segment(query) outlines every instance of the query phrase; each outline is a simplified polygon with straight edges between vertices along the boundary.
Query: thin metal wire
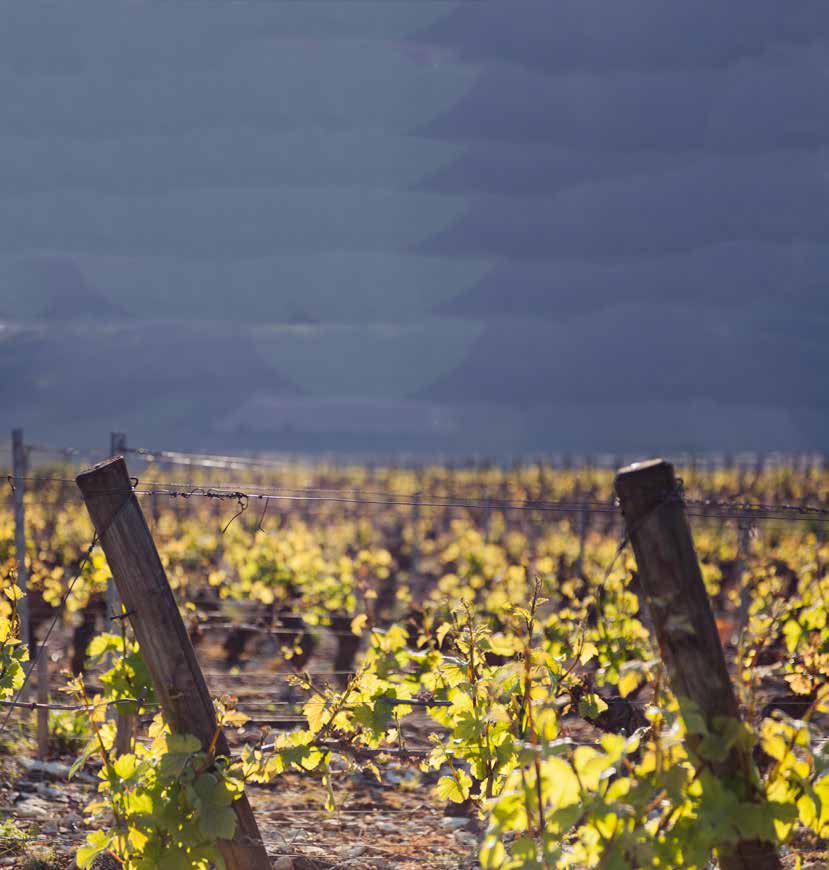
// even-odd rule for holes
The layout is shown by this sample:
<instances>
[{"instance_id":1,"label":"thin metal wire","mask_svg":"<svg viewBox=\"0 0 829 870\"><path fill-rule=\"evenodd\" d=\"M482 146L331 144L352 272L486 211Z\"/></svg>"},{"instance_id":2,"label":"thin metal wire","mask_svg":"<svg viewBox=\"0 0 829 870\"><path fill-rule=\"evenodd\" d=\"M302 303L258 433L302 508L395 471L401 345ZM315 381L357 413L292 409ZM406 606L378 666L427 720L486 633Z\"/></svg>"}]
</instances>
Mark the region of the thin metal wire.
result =
<instances>
[{"instance_id":1,"label":"thin metal wire","mask_svg":"<svg viewBox=\"0 0 829 870\"><path fill-rule=\"evenodd\" d=\"M132 500L126 496L113 514L107 526L100 535L95 531L88 547L81 559L77 569L59 603L44 635L37 647L29 668L25 673L23 681L13 700L17 703L25 689L39 659L43 652L63 610L68 599L90 560L93 552L98 543L107 533L116 519L127 504ZM0 725L0 735L4 732L14 708L13 706L8 708L8 712Z\"/></svg>"},{"instance_id":2,"label":"thin metal wire","mask_svg":"<svg viewBox=\"0 0 829 870\"><path fill-rule=\"evenodd\" d=\"M158 450L123 446L123 452L145 458L148 462L159 461L215 468L217 464L236 464L254 469L282 468L300 462L313 467L348 467L365 463L365 458L338 462L334 456L277 457L218 454L180 450ZM713 453L696 456L683 453L672 460L677 467L690 467L705 471L725 469L758 471L766 468L777 469L787 466L805 471L824 468L828 457L821 453L787 454L773 452L768 454L746 453L731 457L721 453ZM571 471L581 466L591 469L609 470L625 464L634 457L606 453L598 455L574 455L559 454L532 457L527 463L500 463L491 461L455 464L450 463L446 468L454 473L476 470L535 468L540 470ZM422 461L399 457L389 457L373 466L377 469L399 468L415 472L446 464L443 459ZM67 448L28 444L26 448L55 453L100 453L99 448ZM9 450L5 444L0 449Z\"/></svg>"},{"instance_id":3,"label":"thin metal wire","mask_svg":"<svg viewBox=\"0 0 829 870\"><path fill-rule=\"evenodd\" d=\"M129 703L137 703L144 707L158 707L158 704L148 704L138 698L123 698L89 704L69 704L16 701L6 699L0 700L0 706L31 710L68 711L81 711L90 712L100 708Z\"/></svg>"},{"instance_id":4,"label":"thin metal wire","mask_svg":"<svg viewBox=\"0 0 829 870\"><path fill-rule=\"evenodd\" d=\"M295 809L273 810L273 814L283 814L291 816L298 814L317 815L332 817L340 814L357 815L382 815L386 814L393 815L403 815L423 812L427 810L437 816L441 813L433 807L422 806L411 809L395 809L386 807L381 804L375 804L370 808L349 809L345 808L337 808L333 813L327 810L310 808ZM291 857L307 857L309 856L295 855ZM255 787L258 783L249 783Z\"/></svg>"},{"instance_id":5,"label":"thin metal wire","mask_svg":"<svg viewBox=\"0 0 829 870\"><path fill-rule=\"evenodd\" d=\"M344 754L352 754L360 756L371 757L386 755L393 757L408 757L417 758L428 757L431 753L431 749L408 749L397 747L391 748L375 748L352 745L340 742L324 742L317 744L312 744L317 748ZM258 749L263 752L273 752L276 744L271 743L260 746L250 745L251 749Z\"/></svg>"},{"instance_id":6,"label":"thin metal wire","mask_svg":"<svg viewBox=\"0 0 829 870\"><path fill-rule=\"evenodd\" d=\"M0 735L4 732L15 707L26 687L38 661L40 656L43 652L63 610L65 604L77 581L81 577L98 542L97 531L93 536L92 540L81 560L77 569L61 599L59 604L43 638L37 647L29 668L25 672L23 681L14 698L0 726Z\"/></svg>"},{"instance_id":7,"label":"thin metal wire","mask_svg":"<svg viewBox=\"0 0 829 870\"><path fill-rule=\"evenodd\" d=\"M190 499L198 497L219 500L237 500L241 497L253 501L324 502L388 506L487 509L564 512L570 513L589 512L615 513L617 509L613 501L584 500L562 501L527 499L520 501L494 498L463 500L437 494L381 492L375 491L372 498L363 498L359 490L350 494L340 489L302 488L258 486L256 491L244 490L244 484L201 484L192 482L174 482L150 481L130 491L140 495L164 495L174 498ZM59 483L65 485L77 485L75 479L55 477L24 477L9 475L8 480L12 483L17 480L39 483ZM121 489L90 491L97 495L127 493Z\"/></svg>"},{"instance_id":8,"label":"thin metal wire","mask_svg":"<svg viewBox=\"0 0 829 870\"><path fill-rule=\"evenodd\" d=\"M786 503L771 504L763 503L754 503L743 500L736 496L731 499L722 500L706 499L693 499L683 498L684 505L692 507L707 508L712 507L718 509L746 511L769 511L774 510L806 514L829 514L829 509L823 506L801 505Z\"/></svg>"},{"instance_id":9,"label":"thin metal wire","mask_svg":"<svg viewBox=\"0 0 829 870\"><path fill-rule=\"evenodd\" d=\"M61 447L57 447L34 444L26 444L25 447L27 451L57 455L104 455L104 451L99 448Z\"/></svg>"},{"instance_id":10,"label":"thin metal wire","mask_svg":"<svg viewBox=\"0 0 829 870\"><path fill-rule=\"evenodd\" d=\"M356 637L353 632L332 631L326 626L314 626L304 625L295 629L272 628L245 623L225 622L227 623L207 622L198 624L199 630L222 631L228 631L237 630L269 636L285 636L296 637L309 634L316 629L324 631L328 637Z\"/></svg>"},{"instance_id":11,"label":"thin metal wire","mask_svg":"<svg viewBox=\"0 0 829 870\"><path fill-rule=\"evenodd\" d=\"M149 463L166 463L209 468L223 467L238 470L246 469L257 470L283 470L292 464L287 460L271 460L249 457L199 453L194 453L186 451L152 450L144 448L136 448L124 447L123 452L127 454L132 454Z\"/></svg>"},{"instance_id":12,"label":"thin metal wire","mask_svg":"<svg viewBox=\"0 0 829 870\"><path fill-rule=\"evenodd\" d=\"M376 491L376 497L364 498L359 491L349 495L340 490L313 488L258 487L256 491L249 491L236 484L206 484L151 481L129 491L139 495L161 495L176 499L204 498L216 500L238 500L269 502L317 502L415 508L429 507L451 509L490 510L494 509L529 512L618 514L617 502L583 499L558 501L527 499L520 501L493 498L464 500L433 494L402 494ZM689 515L704 518L829 522L829 506L757 503L739 500L687 499L683 500ZM19 477L8 475L11 486L15 480L76 485L74 479L54 477ZM125 490L96 490L94 494L126 494Z\"/></svg>"},{"instance_id":13,"label":"thin metal wire","mask_svg":"<svg viewBox=\"0 0 829 870\"><path fill-rule=\"evenodd\" d=\"M357 672L353 670L315 671L302 670L294 673L277 673L243 672L237 673L217 671L212 672L208 671L203 673L206 679L232 678L232 679L249 678L258 680L280 678L287 679L305 675L314 677L339 676L354 676Z\"/></svg>"}]
</instances>

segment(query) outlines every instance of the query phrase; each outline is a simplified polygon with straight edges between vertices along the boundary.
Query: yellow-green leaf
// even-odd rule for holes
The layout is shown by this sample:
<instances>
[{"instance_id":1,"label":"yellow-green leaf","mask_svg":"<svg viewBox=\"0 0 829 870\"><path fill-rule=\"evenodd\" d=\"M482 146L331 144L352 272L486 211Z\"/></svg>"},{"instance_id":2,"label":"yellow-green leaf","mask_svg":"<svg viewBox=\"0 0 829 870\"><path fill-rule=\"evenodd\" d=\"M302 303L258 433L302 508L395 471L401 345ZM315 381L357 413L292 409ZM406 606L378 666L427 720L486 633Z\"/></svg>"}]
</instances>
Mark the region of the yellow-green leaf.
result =
<instances>
[{"instance_id":1,"label":"yellow-green leaf","mask_svg":"<svg viewBox=\"0 0 829 870\"><path fill-rule=\"evenodd\" d=\"M439 779L436 788L437 795L445 800L451 801L455 803L463 803L469 796L472 785L471 777L464 770L456 770L454 776L444 776Z\"/></svg>"}]
</instances>

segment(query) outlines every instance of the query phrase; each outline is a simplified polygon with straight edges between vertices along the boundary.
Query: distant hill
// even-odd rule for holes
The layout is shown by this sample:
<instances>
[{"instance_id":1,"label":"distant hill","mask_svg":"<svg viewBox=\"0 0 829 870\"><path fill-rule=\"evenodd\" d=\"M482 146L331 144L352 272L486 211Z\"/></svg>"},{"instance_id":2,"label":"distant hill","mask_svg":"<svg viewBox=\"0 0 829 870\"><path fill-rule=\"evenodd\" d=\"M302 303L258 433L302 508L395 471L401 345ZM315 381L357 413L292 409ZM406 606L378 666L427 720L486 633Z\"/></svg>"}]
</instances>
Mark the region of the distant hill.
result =
<instances>
[{"instance_id":1,"label":"distant hill","mask_svg":"<svg viewBox=\"0 0 829 870\"><path fill-rule=\"evenodd\" d=\"M182 328L161 323L137 325L107 324L96 327L78 322L68 326L13 327L0 331L0 368L10 376L0 379L0 403L7 426L25 424L29 430L54 443L75 439L94 439L99 432L121 427L142 439L208 439L218 420L232 407L239 407L247 398L264 392L273 395L298 395L298 388L268 367L241 334L230 329Z\"/></svg>"},{"instance_id":2,"label":"distant hill","mask_svg":"<svg viewBox=\"0 0 829 870\"><path fill-rule=\"evenodd\" d=\"M0 297L5 305L6 318L11 319L13 313L17 317L54 321L123 317L126 311L91 284L76 262L71 258L56 256L40 256L18 260L0 265Z\"/></svg>"}]
</instances>

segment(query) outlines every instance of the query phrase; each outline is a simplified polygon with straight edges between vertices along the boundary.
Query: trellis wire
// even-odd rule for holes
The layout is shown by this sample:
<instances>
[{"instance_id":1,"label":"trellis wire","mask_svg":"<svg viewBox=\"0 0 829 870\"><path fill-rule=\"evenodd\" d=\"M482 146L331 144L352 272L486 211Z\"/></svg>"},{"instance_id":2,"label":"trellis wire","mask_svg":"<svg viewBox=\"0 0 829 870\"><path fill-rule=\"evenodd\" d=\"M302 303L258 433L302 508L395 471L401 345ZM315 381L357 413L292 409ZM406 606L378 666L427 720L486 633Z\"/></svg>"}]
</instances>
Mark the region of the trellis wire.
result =
<instances>
[{"instance_id":1,"label":"trellis wire","mask_svg":"<svg viewBox=\"0 0 829 870\"><path fill-rule=\"evenodd\" d=\"M261 487L252 492L232 484L165 484L156 482L143 486L139 483L132 489L106 491L99 494L127 494L165 496L175 499L205 498L214 500L244 502L244 510L252 502L314 502L414 508L430 507L447 509L498 510L538 513L574 513L619 514L615 501L583 500L555 501L530 499L515 501L490 498L483 500L462 500L436 495L416 499L419 494L378 493L378 497L364 498L359 495L310 494L325 491L312 488L305 490ZM817 505L773 504L733 500L690 499L684 498L689 517L829 523L829 508ZM15 479L43 483L75 484L75 480L55 477L16 477L10 475L6 478L13 487Z\"/></svg>"},{"instance_id":2,"label":"trellis wire","mask_svg":"<svg viewBox=\"0 0 829 870\"><path fill-rule=\"evenodd\" d=\"M384 457L381 461L372 463L377 469L400 468L416 471L431 467L448 465L455 471L501 469L533 467L556 470L571 470L577 467L586 467L592 469L610 469L635 461L638 457L631 454L601 451L592 454L562 453L534 455L526 460L496 460L492 458L476 457L459 462L444 456L421 459L403 456ZM288 454L264 456L260 455L224 454L183 450L153 449L142 447L124 447L123 452L141 457L150 462L180 463L194 466L213 467L218 463L236 463L253 468L265 469L303 462L310 465L346 467L366 464L366 456L353 456L340 461L332 454L316 455ZM771 451L766 453L746 451L736 452L709 451L701 454L682 452L669 459L676 465L704 471L727 469L747 471L790 466L805 470L826 467L827 456L820 451L792 454ZM69 451L77 453L97 453L97 449L32 445L42 452L61 453Z\"/></svg>"},{"instance_id":3,"label":"trellis wire","mask_svg":"<svg viewBox=\"0 0 829 870\"><path fill-rule=\"evenodd\" d=\"M0 707L6 707L30 710L69 711L77 711L92 712L96 709L123 704L137 703L145 707L153 707L158 705L146 703L140 699L132 698L123 698L86 704L71 704L31 702L5 699L0 699Z\"/></svg>"},{"instance_id":4,"label":"trellis wire","mask_svg":"<svg viewBox=\"0 0 829 870\"><path fill-rule=\"evenodd\" d=\"M29 669L25 671L23 681L12 702L18 702L28 683L30 677L34 670L39 658L42 654L55 627L62 611L76 583L83 573L97 544L98 536L96 532L92 538L91 542L83 556L76 571L60 601L59 606L55 608L55 614L48 626L45 634L36 650ZM0 724L0 735L4 732L16 704L14 703L8 707L8 712Z\"/></svg>"}]
</instances>

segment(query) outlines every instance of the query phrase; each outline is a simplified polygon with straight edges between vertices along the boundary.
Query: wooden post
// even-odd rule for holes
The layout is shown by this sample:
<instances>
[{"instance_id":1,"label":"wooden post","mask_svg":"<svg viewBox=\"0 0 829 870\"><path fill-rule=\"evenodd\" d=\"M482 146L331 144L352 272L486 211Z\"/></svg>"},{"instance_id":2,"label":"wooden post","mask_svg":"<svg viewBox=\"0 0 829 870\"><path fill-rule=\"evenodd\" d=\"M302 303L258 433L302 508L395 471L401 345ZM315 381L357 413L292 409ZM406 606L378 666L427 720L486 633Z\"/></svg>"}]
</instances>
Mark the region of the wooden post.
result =
<instances>
[{"instance_id":1,"label":"wooden post","mask_svg":"<svg viewBox=\"0 0 829 870\"><path fill-rule=\"evenodd\" d=\"M579 529L579 550L576 563L576 574L583 579L584 576L584 560L586 545L586 541L589 527L590 517L590 510L588 505L583 504L580 512Z\"/></svg>"},{"instance_id":2,"label":"wooden post","mask_svg":"<svg viewBox=\"0 0 829 870\"><path fill-rule=\"evenodd\" d=\"M615 486L636 559L640 581L650 612L663 661L683 716L693 709L703 716L711 733L722 733L724 720L739 720L739 710L696 555L684 505L678 491L673 465L663 460L651 460L624 468L617 473ZM758 801L762 798L752 780L753 764L750 749L734 746L722 762L709 762L697 757L697 765L707 766L745 801ZM744 841L720 851L720 866L725 870L779 870L780 864L773 844L756 841ZM693 753L699 744L699 738L689 733L688 744Z\"/></svg>"},{"instance_id":3,"label":"wooden post","mask_svg":"<svg viewBox=\"0 0 829 870\"><path fill-rule=\"evenodd\" d=\"M48 648L46 644L41 644L38 650L37 665L38 687L37 695L39 704L44 705L38 708L37 713L37 757L42 760L48 756L49 744L49 711L47 706L49 702L49 671Z\"/></svg>"},{"instance_id":4,"label":"wooden post","mask_svg":"<svg viewBox=\"0 0 829 870\"><path fill-rule=\"evenodd\" d=\"M120 614L121 610L121 603L119 598L117 589L111 576L107 582L106 600L107 620L106 631L110 628L109 621L112 617ZM127 438L125 433L119 432L111 432L110 436L109 457L114 458L120 455L123 456L127 448Z\"/></svg>"},{"instance_id":5,"label":"wooden post","mask_svg":"<svg viewBox=\"0 0 829 870\"><path fill-rule=\"evenodd\" d=\"M133 742L135 731L135 717L127 713L120 709L116 710L116 734L114 746L114 752L116 756L126 755L132 753L133 749Z\"/></svg>"},{"instance_id":6,"label":"wooden post","mask_svg":"<svg viewBox=\"0 0 829 870\"><path fill-rule=\"evenodd\" d=\"M144 515L132 488L125 461L119 456L80 474L77 480L137 639L166 720L174 732L195 734L205 750L215 738L216 754L229 755L229 747L222 732L216 738L217 724L213 704ZM229 870L270 870L270 862L246 796L242 795L233 805L237 820L237 829L233 841L219 841L218 846Z\"/></svg>"},{"instance_id":7,"label":"wooden post","mask_svg":"<svg viewBox=\"0 0 829 870\"><path fill-rule=\"evenodd\" d=\"M742 575L747 566L750 555L751 525L749 520L738 520L737 524L738 530L738 545L734 571L740 599L736 629L737 639L741 636L748 622L749 612L751 601L751 589L741 583Z\"/></svg>"},{"instance_id":8,"label":"wooden post","mask_svg":"<svg viewBox=\"0 0 829 870\"><path fill-rule=\"evenodd\" d=\"M14 429L12 433L12 447L14 495L16 571L18 585L24 594L17 604L21 642L29 646L30 654L34 652L29 624L28 571L26 557L25 510L24 500L26 471L28 464L22 429Z\"/></svg>"},{"instance_id":9,"label":"wooden post","mask_svg":"<svg viewBox=\"0 0 829 870\"><path fill-rule=\"evenodd\" d=\"M110 707L108 711L108 718L114 717L116 724L116 735L114 747L114 752L116 756L132 753L132 744L135 728L134 717L125 711L119 704L114 708ZM105 631L115 631L111 620L122 614L121 600L111 575L107 580L106 601L106 618ZM127 448L127 435L122 432L111 432L110 436L109 457L113 458L125 455ZM107 658L107 666L111 666L111 659Z\"/></svg>"},{"instance_id":10,"label":"wooden post","mask_svg":"<svg viewBox=\"0 0 829 870\"><path fill-rule=\"evenodd\" d=\"M30 621L28 594L28 569L26 561L25 508L24 501L26 477L28 468L28 454L23 441L23 429L17 429L12 431L15 523L15 543L17 582L24 594L17 604L20 627L21 641L28 646L31 656L35 659L29 667L37 667L38 683L38 702L48 704L49 682L47 651L45 646L37 647ZM48 752L49 733L48 710L40 708L36 715L38 758L45 758Z\"/></svg>"},{"instance_id":11,"label":"wooden post","mask_svg":"<svg viewBox=\"0 0 829 870\"><path fill-rule=\"evenodd\" d=\"M420 533L421 501L421 493L419 489L413 496L412 511L412 537L410 561L410 588L419 584Z\"/></svg>"},{"instance_id":12,"label":"wooden post","mask_svg":"<svg viewBox=\"0 0 829 870\"><path fill-rule=\"evenodd\" d=\"M160 517L158 498L157 494L154 489L150 496L151 500L151 510L154 528L157 530L159 525Z\"/></svg>"}]
</instances>

